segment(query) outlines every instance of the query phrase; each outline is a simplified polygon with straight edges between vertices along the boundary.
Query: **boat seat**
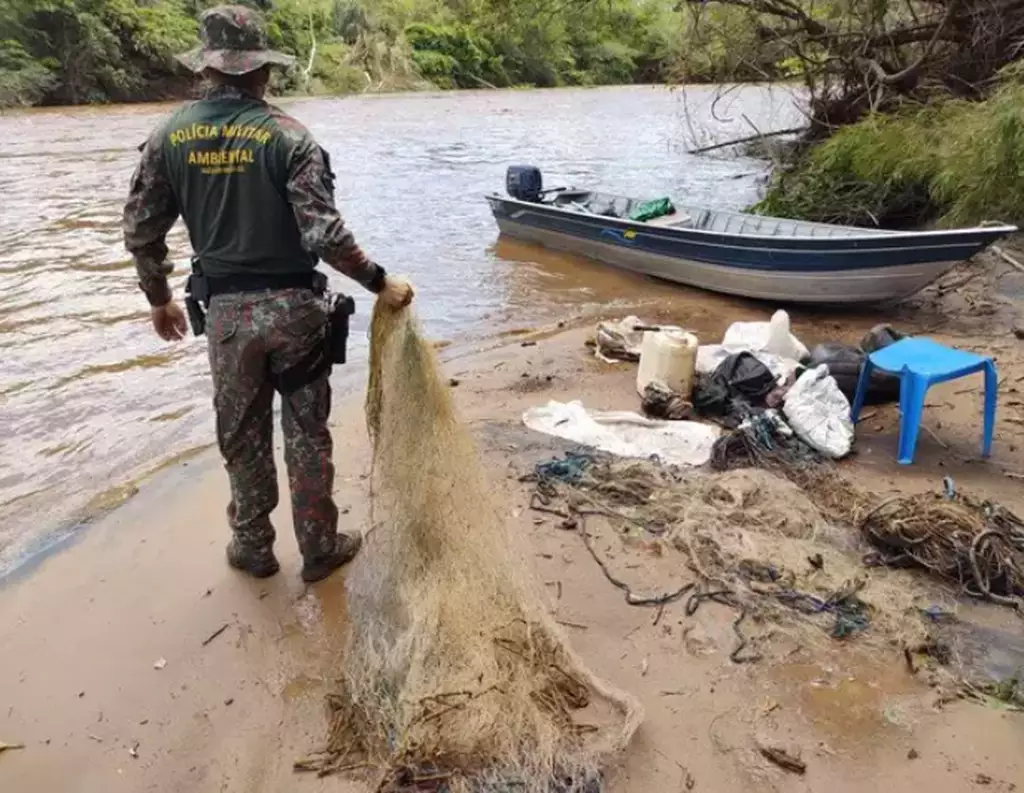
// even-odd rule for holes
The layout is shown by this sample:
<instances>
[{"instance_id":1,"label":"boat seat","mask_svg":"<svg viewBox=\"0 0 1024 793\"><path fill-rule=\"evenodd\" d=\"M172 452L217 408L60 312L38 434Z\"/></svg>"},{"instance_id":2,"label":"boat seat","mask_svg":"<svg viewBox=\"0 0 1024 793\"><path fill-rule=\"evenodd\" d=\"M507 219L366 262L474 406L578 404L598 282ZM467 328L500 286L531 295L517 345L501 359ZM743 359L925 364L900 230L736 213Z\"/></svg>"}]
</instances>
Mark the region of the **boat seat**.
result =
<instances>
[{"instance_id":1,"label":"boat seat","mask_svg":"<svg viewBox=\"0 0 1024 793\"><path fill-rule=\"evenodd\" d=\"M692 218L689 214L677 212L647 221L646 225L651 226L666 227L689 228L695 228L694 223Z\"/></svg>"},{"instance_id":2,"label":"boat seat","mask_svg":"<svg viewBox=\"0 0 1024 793\"><path fill-rule=\"evenodd\" d=\"M697 229L706 229L712 214L710 211L705 209L700 211L694 218L692 215L692 228Z\"/></svg>"},{"instance_id":3,"label":"boat seat","mask_svg":"<svg viewBox=\"0 0 1024 793\"><path fill-rule=\"evenodd\" d=\"M578 204L580 199L585 199L590 196L590 191L575 189L564 189L551 194L548 202L561 207Z\"/></svg>"}]
</instances>

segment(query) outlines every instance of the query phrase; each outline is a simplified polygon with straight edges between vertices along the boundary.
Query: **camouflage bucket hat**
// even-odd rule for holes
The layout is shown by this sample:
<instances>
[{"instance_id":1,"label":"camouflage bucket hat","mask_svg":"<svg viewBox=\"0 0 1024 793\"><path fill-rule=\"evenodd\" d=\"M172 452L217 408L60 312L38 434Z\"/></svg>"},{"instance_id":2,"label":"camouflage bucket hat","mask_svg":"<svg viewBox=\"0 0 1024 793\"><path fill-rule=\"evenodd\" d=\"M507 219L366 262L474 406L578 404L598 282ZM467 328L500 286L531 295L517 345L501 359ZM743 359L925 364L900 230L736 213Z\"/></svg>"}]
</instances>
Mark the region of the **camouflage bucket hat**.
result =
<instances>
[{"instance_id":1,"label":"camouflage bucket hat","mask_svg":"<svg viewBox=\"0 0 1024 793\"><path fill-rule=\"evenodd\" d=\"M269 64L287 67L294 63L295 57L269 49L262 19L258 13L246 7L229 5L214 7L204 12L200 18L200 46L177 57L180 62L194 72L198 73L208 68L230 75L239 75L249 73Z\"/></svg>"}]
</instances>

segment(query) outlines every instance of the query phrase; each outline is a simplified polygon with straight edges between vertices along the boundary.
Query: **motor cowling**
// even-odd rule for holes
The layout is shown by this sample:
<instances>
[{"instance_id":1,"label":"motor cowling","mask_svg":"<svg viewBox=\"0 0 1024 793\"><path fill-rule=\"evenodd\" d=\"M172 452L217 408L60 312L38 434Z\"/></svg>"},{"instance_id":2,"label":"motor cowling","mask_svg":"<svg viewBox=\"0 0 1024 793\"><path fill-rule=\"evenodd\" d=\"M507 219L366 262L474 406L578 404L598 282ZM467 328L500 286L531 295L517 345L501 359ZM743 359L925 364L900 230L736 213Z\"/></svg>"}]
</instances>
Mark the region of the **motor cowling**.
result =
<instances>
[{"instance_id":1,"label":"motor cowling","mask_svg":"<svg viewBox=\"0 0 1024 793\"><path fill-rule=\"evenodd\" d=\"M510 166L507 171L506 180L506 188L508 193L512 198L522 201L534 203L540 202L543 190L542 174L540 169L532 166Z\"/></svg>"}]
</instances>

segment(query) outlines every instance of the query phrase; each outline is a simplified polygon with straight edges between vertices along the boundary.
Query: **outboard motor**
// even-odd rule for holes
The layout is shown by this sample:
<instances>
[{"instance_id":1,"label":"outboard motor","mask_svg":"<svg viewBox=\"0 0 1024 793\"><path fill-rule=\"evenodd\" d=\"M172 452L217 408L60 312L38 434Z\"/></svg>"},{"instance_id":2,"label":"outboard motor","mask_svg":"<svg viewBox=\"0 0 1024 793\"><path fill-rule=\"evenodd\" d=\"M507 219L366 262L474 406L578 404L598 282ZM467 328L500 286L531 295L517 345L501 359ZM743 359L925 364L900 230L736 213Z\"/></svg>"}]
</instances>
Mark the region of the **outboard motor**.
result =
<instances>
[{"instance_id":1,"label":"outboard motor","mask_svg":"<svg viewBox=\"0 0 1024 793\"><path fill-rule=\"evenodd\" d=\"M542 175L540 169L532 166L510 166L507 171L506 186L508 194L513 198L524 202L539 203L543 192Z\"/></svg>"}]
</instances>

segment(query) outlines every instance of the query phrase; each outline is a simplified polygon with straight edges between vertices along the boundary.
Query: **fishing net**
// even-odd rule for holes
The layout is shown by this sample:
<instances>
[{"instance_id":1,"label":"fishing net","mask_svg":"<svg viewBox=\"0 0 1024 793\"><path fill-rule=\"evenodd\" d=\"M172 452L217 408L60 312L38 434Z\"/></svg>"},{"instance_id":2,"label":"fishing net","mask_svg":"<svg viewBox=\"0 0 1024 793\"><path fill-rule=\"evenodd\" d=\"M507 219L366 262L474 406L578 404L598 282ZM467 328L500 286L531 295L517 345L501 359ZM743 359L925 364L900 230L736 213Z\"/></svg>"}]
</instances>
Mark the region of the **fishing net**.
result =
<instances>
[{"instance_id":1,"label":"fishing net","mask_svg":"<svg viewBox=\"0 0 1024 793\"><path fill-rule=\"evenodd\" d=\"M562 527L578 531L588 551L611 584L623 591L629 605L659 607L681 600L691 615L707 600L734 608L735 645L729 656L736 663L758 660L765 631L751 625L768 619L775 627L786 625L801 643L837 640L863 634L870 626L876 639L887 641L893 636L916 639L923 633L913 605L921 590L911 583L869 579L861 563L863 549L819 509L818 497L777 472L754 468L712 472L679 469L649 460L626 460L604 456L579 454L541 464L527 478L536 482L531 508L563 518ZM658 565L672 574L660 575ZM652 554L660 562L647 563Z\"/></svg>"},{"instance_id":2,"label":"fishing net","mask_svg":"<svg viewBox=\"0 0 1024 793\"><path fill-rule=\"evenodd\" d=\"M694 418L694 407L682 394L673 391L657 381L648 384L645 388L641 405L644 414L651 418L676 421L687 420Z\"/></svg>"},{"instance_id":3,"label":"fishing net","mask_svg":"<svg viewBox=\"0 0 1024 793\"><path fill-rule=\"evenodd\" d=\"M835 464L826 459L793 434L791 430L770 411L758 414L748 414L738 429L719 438L713 446L709 465L715 471L725 471L753 467L764 469L788 480L812 498L817 508L832 520L854 526L859 525L863 514L874 504L874 499L855 486L839 473Z\"/></svg>"},{"instance_id":4,"label":"fishing net","mask_svg":"<svg viewBox=\"0 0 1024 793\"><path fill-rule=\"evenodd\" d=\"M377 790L442 790L454 793L593 793L601 788L601 768L626 746L643 717L637 701L594 676L572 650L544 606L493 500L472 441L458 420L430 345L423 341L408 310L394 311L378 303L371 324L370 371L366 413L373 449L374 527L348 581L350 625L341 690L329 697L330 731L326 751L300 766L324 773L351 768L378 769Z\"/></svg>"},{"instance_id":5,"label":"fishing net","mask_svg":"<svg viewBox=\"0 0 1024 793\"><path fill-rule=\"evenodd\" d=\"M781 475L812 497L817 508L834 521L860 527L865 537L878 551L865 558L874 565L923 568L942 580L958 582L965 593L1020 609L1024 595L1024 521L998 504L979 501L961 493L905 495L881 501L850 483L831 462L822 459L798 438L784 434L768 413L749 417L736 431L717 440L712 450L710 465L714 470L731 470L753 465Z\"/></svg>"},{"instance_id":6,"label":"fishing net","mask_svg":"<svg viewBox=\"0 0 1024 793\"><path fill-rule=\"evenodd\" d=\"M886 500L867 513L860 523L864 534L879 551L869 561L890 566L914 566L926 569L940 578L958 583L967 594L1020 608L1024 597L1024 522L1001 506L975 500L965 495L920 494Z\"/></svg>"}]
</instances>

